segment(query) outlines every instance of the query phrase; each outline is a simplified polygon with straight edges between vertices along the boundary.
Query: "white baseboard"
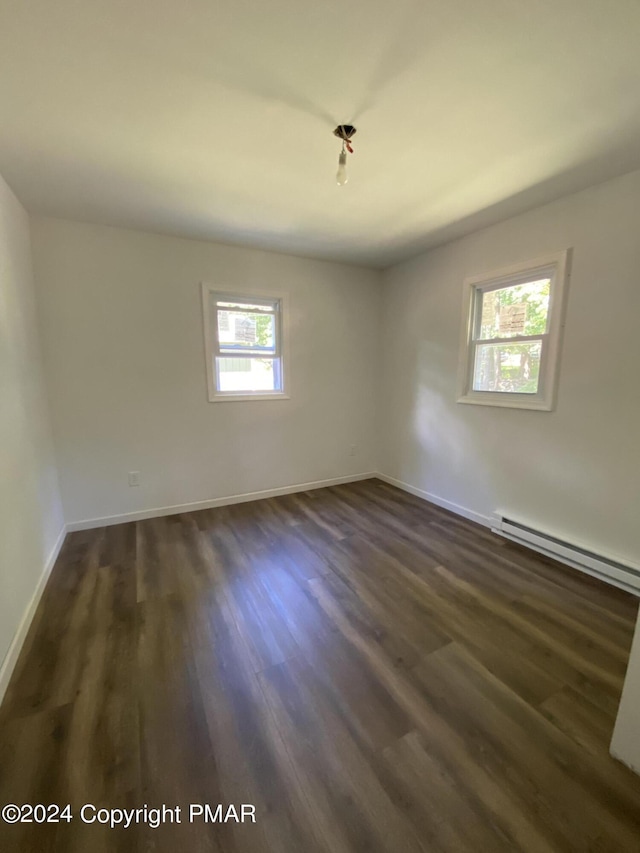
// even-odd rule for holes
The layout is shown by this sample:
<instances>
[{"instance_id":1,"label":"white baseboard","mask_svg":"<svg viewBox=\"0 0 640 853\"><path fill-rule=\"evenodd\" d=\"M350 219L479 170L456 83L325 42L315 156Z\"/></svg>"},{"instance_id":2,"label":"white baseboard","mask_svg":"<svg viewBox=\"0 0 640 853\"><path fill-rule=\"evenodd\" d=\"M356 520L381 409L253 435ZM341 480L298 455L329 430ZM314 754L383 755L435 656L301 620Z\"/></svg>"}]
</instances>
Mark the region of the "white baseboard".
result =
<instances>
[{"instance_id":1,"label":"white baseboard","mask_svg":"<svg viewBox=\"0 0 640 853\"><path fill-rule=\"evenodd\" d=\"M381 480L420 498L484 526L491 528L495 520L494 519L452 502L392 477L381 473L377 473L377 477Z\"/></svg>"},{"instance_id":2,"label":"white baseboard","mask_svg":"<svg viewBox=\"0 0 640 853\"><path fill-rule=\"evenodd\" d=\"M167 506L121 514L75 521L67 524L67 531L77 531L182 513L253 501L278 496L318 489L340 484L359 481L374 478L378 476L375 471L324 480L291 485L277 488L210 499L177 505Z\"/></svg>"},{"instance_id":3,"label":"white baseboard","mask_svg":"<svg viewBox=\"0 0 640 853\"><path fill-rule=\"evenodd\" d=\"M0 704L1 704L21 651L43 592L66 536L67 529L64 525L47 559L31 599L23 615L22 619L0 668Z\"/></svg>"}]
</instances>

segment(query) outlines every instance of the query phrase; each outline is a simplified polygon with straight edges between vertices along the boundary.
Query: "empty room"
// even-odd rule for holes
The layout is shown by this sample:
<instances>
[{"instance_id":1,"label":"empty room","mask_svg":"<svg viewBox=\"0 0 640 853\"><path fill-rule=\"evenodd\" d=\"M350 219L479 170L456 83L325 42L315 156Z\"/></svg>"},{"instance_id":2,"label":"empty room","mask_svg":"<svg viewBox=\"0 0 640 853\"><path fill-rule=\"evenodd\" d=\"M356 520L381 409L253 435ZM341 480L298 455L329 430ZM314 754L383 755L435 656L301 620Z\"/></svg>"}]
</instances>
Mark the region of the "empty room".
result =
<instances>
[{"instance_id":1,"label":"empty room","mask_svg":"<svg viewBox=\"0 0 640 853\"><path fill-rule=\"evenodd\" d=\"M0 0L0 851L13 853L640 853L640 342L640 6L635 0L334 2L230 0Z\"/></svg>"}]
</instances>

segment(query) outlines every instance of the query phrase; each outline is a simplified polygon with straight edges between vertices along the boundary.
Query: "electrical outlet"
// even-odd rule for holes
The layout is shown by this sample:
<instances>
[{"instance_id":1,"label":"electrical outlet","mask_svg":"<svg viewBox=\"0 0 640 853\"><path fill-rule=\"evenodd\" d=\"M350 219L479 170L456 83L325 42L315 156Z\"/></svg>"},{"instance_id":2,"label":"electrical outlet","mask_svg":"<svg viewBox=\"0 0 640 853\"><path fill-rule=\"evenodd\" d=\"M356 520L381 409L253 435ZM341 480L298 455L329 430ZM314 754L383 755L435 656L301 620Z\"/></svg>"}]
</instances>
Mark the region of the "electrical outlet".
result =
<instances>
[{"instance_id":1,"label":"electrical outlet","mask_svg":"<svg viewBox=\"0 0 640 853\"><path fill-rule=\"evenodd\" d=\"M351 456L355 456L356 454L356 445L354 444L353 443L350 447L349 455Z\"/></svg>"},{"instance_id":2,"label":"electrical outlet","mask_svg":"<svg viewBox=\"0 0 640 853\"><path fill-rule=\"evenodd\" d=\"M140 484L140 471L131 471L128 475L128 483L130 487L139 486Z\"/></svg>"}]
</instances>

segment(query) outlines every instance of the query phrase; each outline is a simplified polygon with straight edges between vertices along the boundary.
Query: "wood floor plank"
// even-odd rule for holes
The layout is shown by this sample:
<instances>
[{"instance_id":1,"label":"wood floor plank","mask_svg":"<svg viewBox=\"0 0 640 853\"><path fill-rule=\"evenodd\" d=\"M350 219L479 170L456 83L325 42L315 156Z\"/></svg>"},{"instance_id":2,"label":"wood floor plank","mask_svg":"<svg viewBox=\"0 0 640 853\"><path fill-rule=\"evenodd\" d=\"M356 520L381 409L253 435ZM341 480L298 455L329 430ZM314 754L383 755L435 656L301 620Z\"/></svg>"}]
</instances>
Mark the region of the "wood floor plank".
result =
<instances>
[{"instance_id":1,"label":"wood floor plank","mask_svg":"<svg viewBox=\"0 0 640 853\"><path fill-rule=\"evenodd\" d=\"M379 481L370 480L247 503L73 533L67 537L33 621L0 712L0 802L91 803L104 808L182 807L184 820L153 828L143 821L126 829L90 824L0 824L0 849L9 853L139 853L308 853L461 853L521 851L525 853L640 853L640 779L610 757L608 749L638 607L632 596L499 538L484 528ZM204 823L187 819L189 804L251 804L257 821Z\"/></svg>"},{"instance_id":2,"label":"wood floor plank","mask_svg":"<svg viewBox=\"0 0 640 853\"><path fill-rule=\"evenodd\" d=\"M405 809L419 836L430 851L442 851L448 853L475 853L479 850L490 850L496 852L513 850L510 839L503 835L497 825L489 819L486 812L474 810L474 803L465 798L455 780L433 754L427 749L418 732L413 730L384 752L384 760L389 764L390 772L401 789ZM428 797L424 796L424 779L429 779Z\"/></svg>"},{"instance_id":3,"label":"wood floor plank","mask_svg":"<svg viewBox=\"0 0 640 853\"><path fill-rule=\"evenodd\" d=\"M257 824L231 826L234 843L229 849L274 850L294 849L321 851L308 804L302 795L286 747L272 717L264 712L264 698L241 635L237 631L233 612L222 592L216 592L190 612L187 628L194 653L194 664L203 701L204 713L212 747L221 802L252 803L256 810Z\"/></svg>"},{"instance_id":4,"label":"wood floor plank","mask_svg":"<svg viewBox=\"0 0 640 853\"><path fill-rule=\"evenodd\" d=\"M368 660L382 682L411 717L426 751L436 757L454 779L467 800L482 811L486 822L495 827L514 849L549 851L553 849L528 815L516 806L508 786L502 787L487 771L482 762L477 762L463 736L455 727L455 722L435 712L425 697L415 678L409 678L392 666L376 647L370 644L356 631L330 598L324 597L321 584L317 584L318 597L323 606L331 613L343 632ZM423 789L424 796L428 796L428 790Z\"/></svg>"},{"instance_id":5,"label":"wood floor plank","mask_svg":"<svg viewBox=\"0 0 640 853\"><path fill-rule=\"evenodd\" d=\"M613 764L605 782L592 779L590 774L591 758L511 691L457 646L452 644L429 657L415 673L424 695L441 716L455 716L457 728L465 733L465 738L476 750L477 759L489 767L494 776L500 776L519 799L523 810L529 809L555 850L587 849L596 841L607 849L630 849L640 837L640 814L637 810L637 796L627 796L626 783ZM610 803L603 799L604 790L597 790L600 786L617 788L614 815Z\"/></svg>"},{"instance_id":6,"label":"wood floor plank","mask_svg":"<svg viewBox=\"0 0 640 853\"><path fill-rule=\"evenodd\" d=\"M424 850L411 826L393 805L354 738L327 694L323 684L314 678L312 670L298 661L294 660L260 673L260 678L267 701L281 728L308 799L322 814L320 822L326 834L327 849L374 850L386 853L401 849L410 853Z\"/></svg>"},{"instance_id":7,"label":"wood floor plank","mask_svg":"<svg viewBox=\"0 0 640 853\"><path fill-rule=\"evenodd\" d=\"M599 756L608 759L608 748L613 732L614 722L611 715L590 701L580 692L568 684L560 691L542 702L539 707L540 712L559 729L569 736L580 746Z\"/></svg>"},{"instance_id":8,"label":"wood floor plank","mask_svg":"<svg viewBox=\"0 0 640 853\"><path fill-rule=\"evenodd\" d=\"M388 557L374 545L352 537L340 544L341 548L350 549L352 554L359 555L360 561L350 562L347 573L338 563L331 563L347 583L357 572L358 567L365 575L375 574L375 578L367 580L374 594L388 596L387 609L394 613L398 622L413 629L418 637L428 631L441 639L456 639L470 646L481 660L527 698L536 703L556 692L563 685L546 666L530 659L531 655L524 655L525 645L513 631L509 632L502 620L492 619L491 615L456 599L450 592L443 592L434 568L428 583L393 558Z\"/></svg>"}]
</instances>

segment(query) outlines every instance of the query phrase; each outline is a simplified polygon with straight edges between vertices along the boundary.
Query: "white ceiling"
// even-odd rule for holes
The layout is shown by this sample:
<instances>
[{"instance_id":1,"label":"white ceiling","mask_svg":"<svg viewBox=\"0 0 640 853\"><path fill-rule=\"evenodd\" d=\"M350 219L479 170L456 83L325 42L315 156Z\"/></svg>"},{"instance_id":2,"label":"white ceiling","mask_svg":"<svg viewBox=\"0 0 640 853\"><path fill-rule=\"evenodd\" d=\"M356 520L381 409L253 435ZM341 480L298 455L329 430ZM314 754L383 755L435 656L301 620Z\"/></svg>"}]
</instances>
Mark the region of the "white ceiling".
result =
<instances>
[{"instance_id":1,"label":"white ceiling","mask_svg":"<svg viewBox=\"0 0 640 853\"><path fill-rule=\"evenodd\" d=\"M0 0L0 171L30 211L381 266L563 194L640 167L640 2L633 0L349 0ZM349 122L358 126L348 185L339 189L334 181L339 144L331 133L336 124Z\"/></svg>"}]
</instances>

